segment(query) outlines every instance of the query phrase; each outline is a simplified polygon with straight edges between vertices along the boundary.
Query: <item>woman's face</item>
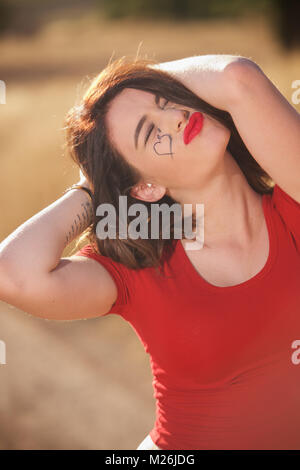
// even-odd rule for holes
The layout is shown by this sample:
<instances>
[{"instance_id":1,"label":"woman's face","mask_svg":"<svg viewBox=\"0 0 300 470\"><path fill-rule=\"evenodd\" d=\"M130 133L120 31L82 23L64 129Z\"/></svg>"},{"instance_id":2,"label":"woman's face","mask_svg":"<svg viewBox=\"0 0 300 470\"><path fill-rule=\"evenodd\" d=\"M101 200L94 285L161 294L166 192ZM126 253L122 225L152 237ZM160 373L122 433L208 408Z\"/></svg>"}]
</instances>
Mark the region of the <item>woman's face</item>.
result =
<instances>
[{"instance_id":1,"label":"woman's face","mask_svg":"<svg viewBox=\"0 0 300 470\"><path fill-rule=\"evenodd\" d=\"M140 90L127 88L117 95L111 103L107 115L107 123L109 138L115 147L128 162L140 171L144 180L139 183L153 183L157 191L154 196L154 200L159 199L166 193L185 189L200 188L216 170L223 158L230 136L230 131L220 123L203 112L204 117L202 130L186 145L183 138L184 130L190 117L196 110L189 107L168 102L163 98L156 99L152 93ZM146 196L143 190L147 190L146 184L142 184L135 187L134 196L139 195L141 199L149 200L149 191Z\"/></svg>"}]
</instances>

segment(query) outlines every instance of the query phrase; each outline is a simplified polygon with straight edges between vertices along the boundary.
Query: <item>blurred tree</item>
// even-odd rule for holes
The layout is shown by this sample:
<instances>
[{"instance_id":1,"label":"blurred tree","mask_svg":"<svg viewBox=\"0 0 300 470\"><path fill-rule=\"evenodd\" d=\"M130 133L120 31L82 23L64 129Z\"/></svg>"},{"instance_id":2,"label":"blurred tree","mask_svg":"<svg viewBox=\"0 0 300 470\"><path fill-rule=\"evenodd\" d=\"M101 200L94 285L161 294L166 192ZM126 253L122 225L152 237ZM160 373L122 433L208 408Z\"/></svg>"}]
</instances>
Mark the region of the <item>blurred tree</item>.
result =
<instances>
[{"instance_id":1,"label":"blurred tree","mask_svg":"<svg viewBox=\"0 0 300 470\"><path fill-rule=\"evenodd\" d=\"M272 0L212 0L208 1L200 0L96 0L100 8L102 8L109 17L113 18L129 16L143 16L176 18L180 19L189 18L230 17L242 14L249 10L263 10L269 5Z\"/></svg>"},{"instance_id":2,"label":"blurred tree","mask_svg":"<svg viewBox=\"0 0 300 470\"><path fill-rule=\"evenodd\" d=\"M37 33L43 26L49 22L64 18L69 19L82 16L82 14L88 11L95 11L97 0L0 0L0 32L12 33L15 35L31 35Z\"/></svg>"},{"instance_id":3,"label":"blurred tree","mask_svg":"<svg viewBox=\"0 0 300 470\"><path fill-rule=\"evenodd\" d=\"M300 46L300 0L275 0L271 3L274 3L275 8L273 16L274 22L275 27L279 36L281 43L285 49L290 49Z\"/></svg>"},{"instance_id":4,"label":"blurred tree","mask_svg":"<svg viewBox=\"0 0 300 470\"><path fill-rule=\"evenodd\" d=\"M4 32L9 26L11 20L12 14L12 10L7 0L0 0L0 34Z\"/></svg>"},{"instance_id":5,"label":"blurred tree","mask_svg":"<svg viewBox=\"0 0 300 470\"><path fill-rule=\"evenodd\" d=\"M134 17L166 18L176 20L192 19L203 18L203 19L247 16L249 14L261 14L268 17L282 45L287 49L300 46L300 0L189 0L95 0L98 5L109 18Z\"/></svg>"},{"instance_id":6,"label":"blurred tree","mask_svg":"<svg viewBox=\"0 0 300 470\"><path fill-rule=\"evenodd\" d=\"M252 14L258 14L267 16L284 48L289 49L300 46L300 0L41 0L0 0L0 34L7 31L16 34L32 34L36 32L46 23L57 18L66 17L73 17L77 10L77 16L87 11L101 10L110 18L132 17L165 18L172 20L178 20L218 18L235 18Z\"/></svg>"}]
</instances>

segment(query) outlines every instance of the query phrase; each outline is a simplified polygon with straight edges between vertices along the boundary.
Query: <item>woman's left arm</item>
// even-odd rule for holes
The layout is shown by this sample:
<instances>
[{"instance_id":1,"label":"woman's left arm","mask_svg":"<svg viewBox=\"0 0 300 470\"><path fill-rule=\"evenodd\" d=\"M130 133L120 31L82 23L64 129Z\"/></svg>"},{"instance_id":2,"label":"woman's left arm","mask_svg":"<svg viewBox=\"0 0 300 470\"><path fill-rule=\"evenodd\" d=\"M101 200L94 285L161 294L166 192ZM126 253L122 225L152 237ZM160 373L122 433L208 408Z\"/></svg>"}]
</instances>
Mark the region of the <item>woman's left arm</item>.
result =
<instances>
[{"instance_id":1,"label":"woman's left arm","mask_svg":"<svg viewBox=\"0 0 300 470\"><path fill-rule=\"evenodd\" d=\"M219 109L227 111L230 103L236 95L235 83L230 78L228 81L226 71L230 64L238 61L242 56L229 55L225 54L208 54L206 55L193 56L168 62L161 63L149 66L157 69L166 72L179 81L190 90L206 102Z\"/></svg>"},{"instance_id":2,"label":"woman's left arm","mask_svg":"<svg viewBox=\"0 0 300 470\"><path fill-rule=\"evenodd\" d=\"M243 141L251 154L259 164L281 188L297 201L300 202L300 115L289 103L253 60L241 56L218 54L194 56L154 65L154 67L167 72L208 103L215 107L229 112Z\"/></svg>"},{"instance_id":3,"label":"woman's left arm","mask_svg":"<svg viewBox=\"0 0 300 470\"><path fill-rule=\"evenodd\" d=\"M231 100L228 105L228 109L239 133L249 151L259 164L283 190L299 203L300 201L300 115L279 91L256 63L248 59L242 58L227 66L227 78L235 82L237 92L235 100Z\"/></svg>"}]
</instances>

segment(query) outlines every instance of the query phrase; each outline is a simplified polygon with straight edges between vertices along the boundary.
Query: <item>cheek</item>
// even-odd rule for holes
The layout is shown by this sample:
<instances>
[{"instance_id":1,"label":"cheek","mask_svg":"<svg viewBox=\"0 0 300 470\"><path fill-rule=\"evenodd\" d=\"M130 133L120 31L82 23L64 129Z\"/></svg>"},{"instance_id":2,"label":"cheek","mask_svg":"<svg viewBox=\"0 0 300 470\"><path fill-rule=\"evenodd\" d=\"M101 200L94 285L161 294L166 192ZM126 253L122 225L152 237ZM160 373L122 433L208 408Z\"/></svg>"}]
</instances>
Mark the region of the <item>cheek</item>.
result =
<instances>
[{"instance_id":1,"label":"cheek","mask_svg":"<svg viewBox=\"0 0 300 470\"><path fill-rule=\"evenodd\" d=\"M211 132L207 134L207 145L211 150L216 152L221 151L219 152L225 151L226 148L228 144L231 134L230 130L223 126L222 126L217 127L213 128L215 129L211 129Z\"/></svg>"},{"instance_id":2,"label":"cheek","mask_svg":"<svg viewBox=\"0 0 300 470\"><path fill-rule=\"evenodd\" d=\"M152 178L159 184L163 185L167 185L177 177L180 172L180 168L178 168L178 162L174 161L176 160L170 156L165 156L153 154L144 159L143 162L140 161L137 163L138 169L142 175L147 177Z\"/></svg>"},{"instance_id":3,"label":"cheek","mask_svg":"<svg viewBox=\"0 0 300 470\"><path fill-rule=\"evenodd\" d=\"M206 126L204 129L204 135L206 135L210 137L211 138L215 137L217 139L223 138L224 139L228 138L230 135L230 130L222 124L214 119L209 117L209 119L207 116L206 121Z\"/></svg>"},{"instance_id":4,"label":"cheek","mask_svg":"<svg viewBox=\"0 0 300 470\"><path fill-rule=\"evenodd\" d=\"M174 148L173 141L170 135L166 134L164 134L158 139L154 142L152 149L155 156L160 157L172 156L174 153Z\"/></svg>"},{"instance_id":5,"label":"cheek","mask_svg":"<svg viewBox=\"0 0 300 470\"><path fill-rule=\"evenodd\" d=\"M186 147L190 155L191 154L199 153L202 155L206 155L223 153L227 146L231 134L230 130L225 127L219 123L215 124L209 123L206 128L191 141Z\"/></svg>"}]
</instances>

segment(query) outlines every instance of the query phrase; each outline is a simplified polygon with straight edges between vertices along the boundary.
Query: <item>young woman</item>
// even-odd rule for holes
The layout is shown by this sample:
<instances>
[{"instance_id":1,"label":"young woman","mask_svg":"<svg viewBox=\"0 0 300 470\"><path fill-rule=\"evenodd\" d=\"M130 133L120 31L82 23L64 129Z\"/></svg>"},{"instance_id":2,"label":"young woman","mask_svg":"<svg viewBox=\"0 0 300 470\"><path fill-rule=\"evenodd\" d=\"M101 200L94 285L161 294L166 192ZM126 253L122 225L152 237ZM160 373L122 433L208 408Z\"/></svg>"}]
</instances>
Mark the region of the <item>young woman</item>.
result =
<instances>
[{"instance_id":1,"label":"young woman","mask_svg":"<svg viewBox=\"0 0 300 470\"><path fill-rule=\"evenodd\" d=\"M150 357L157 408L154 427L137 449L300 449L300 369L297 351L300 347L300 220L300 116L255 63L244 57L219 54L192 57L160 64L148 60L123 58L108 65L91 84L80 104L71 109L67 117L67 141L71 155L81 170L79 185L27 221L0 244L0 298L36 316L55 320L75 319L118 314L132 325ZM158 203L170 208L176 202L183 210L189 204L197 221L196 204L204 204L204 242L200 248L187 237L175 237L175 217L169 220L170 236L163 236L164 223L159 223L159 236L124 236L124 232L132 223L135 203L146 210L149 230L154 216L151 210ZM61 258L63 249L83 231L88 243L72 257ZM99 237L108 206L115 209L115 223L109 219L109 227L117 236ZM122 204L120 195L126 198L127 213Z\"/></svg>"}]
</instances>

